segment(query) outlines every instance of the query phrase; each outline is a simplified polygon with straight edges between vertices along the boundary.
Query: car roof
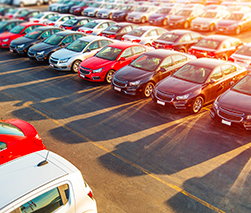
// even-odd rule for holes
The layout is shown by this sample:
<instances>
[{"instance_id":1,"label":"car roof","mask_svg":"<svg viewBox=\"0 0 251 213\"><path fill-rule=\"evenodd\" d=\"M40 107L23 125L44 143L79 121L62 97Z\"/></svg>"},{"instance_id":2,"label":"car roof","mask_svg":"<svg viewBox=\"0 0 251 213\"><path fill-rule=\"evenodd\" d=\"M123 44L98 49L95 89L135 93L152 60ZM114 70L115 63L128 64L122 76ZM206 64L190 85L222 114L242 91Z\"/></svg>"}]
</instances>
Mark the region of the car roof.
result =
<instances>
[{"instance_id":1,"label":"car roof","mask_svg":"<svg viewBox=\"0 0 251 213\"><path fill-rule=\"evenodd\" d=\"M236 37L232 37L224 35L217 35L213 34L215 35L209 35L204 37L204 39L210 39L214 40L221 41L231 38L235 38Z\"/></svg>"},{"instance_id":2,"label":"car roof","mask_svg":"<svg viewBox=\"0 0 251 213\"><path fill-rule=\"evenodd\" d=\"M38 25L45 26L43 24L32 22L25 22L20 24L21 26L25 26Z\"/></svg>"},{"instance_id":3,"label":"car roof","mask_svg":"<svg viewBox=\"0 0 251 213\"><path fill-rule=\"evenodd\" d=\"M161 27L151 26L140 26L134 29L138 29L147 30L145 31L159 28ZM164 29L164 28L163 27L163 29Z\"/></svg>"},{"instance_id":4,"label":"car roof","mask_svg":"<svg viewBox=\"0 0 251 213\"><path fill-rule=\"evenodd\" d=\"M61 28L52 26L40 26L42 27L38 27L34 29L34 30L38 29L43 31L51 29L58 29L62 31L63 31Z\"/></svg>"},{"instance_id":5,"label":"car roof","mask_svg":"<svg viewBox=\"0 0 251 213\"><path fill-rule=\"evenodd\" d=\"M52 152L45 150L29 154L11 161L0 166L0 171L1 175L0 177L1 187L1 191L5 193L0 193L0 210L7 206L13 202L17 199L38 188L50 182L60 178L66 175L72 174L78 172L79 174L79 170L73 165L65 159L58 155ZM47 153L48 155L47 161L48 163L42 166L38 166L39 163L45 160Z\"/></svg>"},{"instance_id":6,"label":"car roof","mask_svg":"<svg viewBox=\"0 0 251 213\"><path fill-rule=\"evenodd\" d=\"M177 29L173 30L172 30L166 33L172 33L178 35L183 35L189 33L196 33L200 34L200 33L189 30Z\"/></svg>"},{"instance_id":7,"label":"car roof","mask_svg":"<svg viewBox=\"0 0 251 213\"><path fill-rule=\"evenodd\" d=\"M125 48L135 46L144 46L142 45L137 43L125 42L120 41L107 45L110 46L117 48Z\"/></svg>"},{"instance_id":8,"label":"car roof","mask_svg":"<svg viewBox=\"0 0 251 213\"><path fill-rule=\"evenodd\" d=\"M201 58L188 62L188 64L197 65L201 66L206 68L213 69L219 65L222 64L229 63L229 62L221 60L210 58Z\"/></svg>"},{"instance_id":9,"label":"car roof","mask_svg":"<svg viewBox=\"0 0 251 213\"><path fill-rule=\"evenodd\" d=\"M85 36L78 39L89 42L91 42L95 40L108 40L112 41L112 40L105 37L98 36L92 35L87 35L89 36Z\"/></svg>"},{"instance_id":10,"label":"car roof","mask_svg":"<svg viewBox=\"0 0 251 213\"><path fill-rule=\"evenodd\" d=\"M114 21L103 19L105 20L97 19L95 20L90 21L93 22L100 23L107 22L112 22ZM115 21L114 23L116 23Z\"/></svg>"},{"instance_id":11,"label":"car roof","mask_svg":"<svg viewBox=\"0 0 251 213\"><path fill-rule=\"evenodd\" d=\"M136 24L125 22L119 22L121 23L117 23L112 26L123 26L132 25L136 25Z\"/></svg>"},{"instance_id":12,"label":"car roof","mask_svg":"<svg viewBox=\"0 0 251 213\"><path fill-rule=\"evenodd\" d=\"M154 56L160 58L166 58L168 56L176 54L181 54L179 55L183 54L183 53L176 51L164 49L157 49L155 50L149 51L144 53L145 55Z\"/></svg>"}]
</instances>

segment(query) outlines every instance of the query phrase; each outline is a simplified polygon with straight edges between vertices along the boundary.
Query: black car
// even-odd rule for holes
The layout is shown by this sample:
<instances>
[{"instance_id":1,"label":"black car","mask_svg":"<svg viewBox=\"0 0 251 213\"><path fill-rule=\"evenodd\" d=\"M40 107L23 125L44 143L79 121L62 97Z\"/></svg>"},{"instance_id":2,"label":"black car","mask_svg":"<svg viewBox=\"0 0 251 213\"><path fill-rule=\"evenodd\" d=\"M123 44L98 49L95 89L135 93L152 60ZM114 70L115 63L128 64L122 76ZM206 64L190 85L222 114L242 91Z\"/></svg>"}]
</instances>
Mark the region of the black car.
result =
<instances>
[{"instance_id":1,"label":"black car","mask_svg":"<svg viewBox=\"0 0 251 213\"><path fill-rule=\"evenodd\" d=\"M46 39L52 35L58 32L63 30L63 29L55 27L47 26L43 27L39 27L33 30L24 36L16 39L12 41L11 40L10 47L9 47L11 52L16 52L14 53L22 54L27 53L29 48L33 45Z\"/></svg>"},{"instance_id":2,"label":"black car","mask_svg":"<svg viewBox=\"0 0 251 213\"><path fill-rule=\"evenodd\" d=\"M113 12L112 16L112 20L119 21L127 21L128 12L129 13L130 13L137 9L138 7L139 6L129 5L124 5L121 9L114 12Z\"/></svg>"},{"instance_id":3,"label":"black car","mask_svg":"<svg viewBox=\"0 0 251 213\"><path fill-rule=\"evenodd\" d=\"M103 36L113 39L121 40L121 37L131 31L137 27L139 26L131 23L117 23L119 24L115 24L107 28L98 35Z\"/></svg>"},{"instance_id":4,"label":"black car","mask_svg":"<svg viewBox=\"0 0 251 213\"><path fill-rule=\"evenodd\" d=\"M68 1L64 3L58 7L58 12L63 13L70 13L71 7L78 5L83 1L77 0L72 0L70 1L68 3Z\"/></svg>"},{"instance_id":5,"label":"black car","mask_svg":"<svg viewBox=\"0 0 251 213\"><path fill-rule=\"evenodd\" d=\"M171 49L182 52L187 53L189 48L195 44L204 37L204 36L199 33L187 30L173 30L164 34L157 39L158 40L153 41L152 46L157 49L163 48L166 49Z\"/></svg>"},{"instance_id":6,"label":"black car","mask_svg":"<svg viewBox=\"0 0 251 213\"><path fill-rule=\"evenodd\" d=\"M134 95L142 93L144 97L150 97L151 94L156 84L161 80L174 72L179 68L190 61L197 59L194 56L182 53L176 51L164 50L159 49L159 50L150 51L143 54L136 59L130 64L124 67L117 71L113 77L112 82L112 87L115 91L126 93L124 94Z\"/></svg>"},{"instance_id":7,"label":"black car","mask_svg":"<svg viewBox=\"0 0 251 213\"><path fill-rule=\"evenodd\" d=\"M8 20L0 22L0 33L7 32L8 32L17 25L18 25L24 21L20 20L17 20L13 19L15 20Z\"/></svg>"},{"instance_id":8,"label":"black car","mask_svg":"<svg viewBox=\"0 0 251 213\"><path fill-rule=\"evenodd\" d=\"M76 31L81 27L87 23L91 21L92 21L92 19L84 17L75 17L77 18L70 19L63 23L63 25L62 23L60 27L63 29Z\"/></svg>"},{"instance_id":9,"label":"black car","mask_svg":"<svg viewBox=\"0 0 251 213\"><path fill-rule=\"evenodd\" d=\"M11 10L15 9L15 7L11 7L2 5L0 7L0 15L3 16Z\"/></svg>"},{"instance_id":10,"label":"black car","mask_svg":"<svg viewBox=\"0 0 251 213\"><path fill-rule=\"evenodd\" d=\"M22 11L18 16L17 14L16 18L22 20L29 21L29 18L31 18L35 16L40 13L42 12L39 10L29 10L27 11Z\"/></svg>"},{"instance_id":11,"label":"black car","mask_svg":"<svg viewBox=\"0 0 251 213\"><path fill-rule=\"evenodd\" d=\"M54 34L48 38L44 41L36 44L29 48L28 53L27 53L30 59L40 61L47 61L47 63L50 56L53 52L65 47L77 39L81 37L85 36L85 34L78 32L70 31L66 30L68 31L62 31Z\"/></svg>"}]
</instances>

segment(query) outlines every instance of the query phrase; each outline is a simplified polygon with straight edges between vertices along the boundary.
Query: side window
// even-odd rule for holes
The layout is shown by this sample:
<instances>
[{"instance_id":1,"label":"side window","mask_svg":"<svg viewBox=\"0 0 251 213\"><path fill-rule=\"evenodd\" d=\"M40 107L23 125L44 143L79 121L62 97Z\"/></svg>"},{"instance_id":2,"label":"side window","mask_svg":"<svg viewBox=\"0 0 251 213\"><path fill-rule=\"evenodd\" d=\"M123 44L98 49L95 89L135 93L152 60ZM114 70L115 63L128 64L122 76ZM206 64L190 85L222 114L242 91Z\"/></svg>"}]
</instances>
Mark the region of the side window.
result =
<instances>
[{"instance_id":1,"label":"side window","mask_svg":"<svg viewBox=\"0 0 251 213\"><path fill-rule=\"evenodd\" d=\"M1 151L7 148L7 144L3 142L0 142L0 151Z\"/></svg>"},{"instance_id":2,"label":"side window","mask_svg":"<svg viewBox=\"0 0 251 213\"><path fill-rule=\"evenodd\" d=\"M229 40L228 40L224 41L224 42L222 46L223 49L228 48L230 48L232 46Z\"/></svg>"},{"instance_id":3,"label":"side window","mask_svg":"<svg viewBox=\"0 0 251 213\"><path fill-rule=\"evenodd\" d=\"M187 42L191 41L191 37L190 34L185 34L180 40L179 42Z\"/></svg>"},{"instance_id":4,"label":"side window","mask_svg":"<svg viewBox=\"0 0 251 213\"><path fill-rule=\"evenodd\" d=\"M29 27L24 30L25 33L29 33L33 28L32 26Z\"/></svg>"},{"instance_id":5,"label":"side window","mask_svg":"<svg viewBox=\"0 0 251 213\"><path fill-rule=\"evenodd\" d=\"M121 57L127 58L133 55L132 53L132 49L131 48L127 48L126 51L125 49L121 55Z\"/></svg>"},{"instance_id":6,"label":"side window","mask_svg":"<svg viewBox=\"0 0 251 213\"><path fill-rule=\"evenodd\" d=\"M167 32L167 31L161 28L159 28L157 29L158 35L161 35Z\"/></svg>"},{"instance_id":7,"label":"side window","mask_svg":"<svg viewBox=\"0 0 251 213\"><path fill-rule=\"evenodd\" d=\"M167 68L171 66L172 65L172 61L171 57L169 57L165 59L162 63L160 67L162 68L162 67L166 69Z\"/></svg>"},{"instance_id":8,"label":"side window","mask_svg":"<svg viewBox=\"0 0 251 213\"><path fill-rule=\"evenodd\" d=\"M87 49L90 50L94 50L99 48L98 41L95 41L93 42L89 45Z\"/></svg>"},{"instance_id":9,"label":"side window","mask_svg":"<svg viewBox=\"0 0 251 213\"><path fill-rule=\"evenodd\" d=\"M89 22L87 20L83 20L81 21L76 25L84 25Z\"/></svg>"},{"instance_id":10,"label":"side window","mask_svg":"<svg viewBox=\"0 0 251 213\"><path fill-rule=\"evenodd\" d=\"M112 43L111 41L105 40L100 40L100 44L101 48L102 48Z\"/></svg>"},{"instance_id":11,"label":"side window","mask_svg":"<svg viewBox=\"0 0 251 213\"><path fill-rule=\"evenodd\" d=\"M122 33L126 33L131 31L132 29L132 27L131 26L127 26L120 32Z\"/></svg>"},{"instance_id":12,"label":"side window","mask_svg":"<svg viewBox=\"0 0 251 213\"><path fill-rule=\"evenodd\" d=\"M67 44L71 42L73 42L73 36L71 35L69 36L67 36L67 37L63 39L62 44Z\"/></svg>"},{"instance_id":13,"label":"side window","mask_svg":"<svg viewBox=\"0 0 251 213\"><path fill-rule=\"evenodd\" d=\"M18 212L18 210L22 213L28 213L37 212L35 213L44 212L49 213L53 212L60 207L64 205L68 202L69 196L69 188L67 184L65 184L61 186L53 189L25 203L15 210L12 212Z\"/></svg>"},{"instance_id":14,"label":"side window","mask_svg":"<svg viewBox=\"0 0 251 213\"><path fill-rule=\"evenodd\" d=\"M151 31L147 33L146 37L157 36L158 35L156 30L151 30Z\"/></svg>"},{"instance_id":15,"label":"side window","mask_svg":"<svg viewBox=\"0 0 251 213\"><path fill-rule=\"evenodd\" d=\"M192 38L192 40L199 40L203 37L199 34L197 33L191 33L191 35L190 35Z\"/></svg>"},{"instance_id":16,"label":"side window","mask_svg":"<svg viewBox=\"0 0 251 213\"><path fill-rule=\"evenodd\" d=\"M226 75L236 72L236 67L232 65L223 65L222 67L224 75Z\"/></svg>"},{"instance_id":17,"label":"side window","mask_svg":"<svg viewBox=\"0 0 251 213\"><path fill-rule=\"evenodd\" d=\"M217 67L219 68L216 68L213 72L210 77L210 79L217 80L221 78L222 78L222 72L221 67Z\"/></svg>"},{"instance_id":18,"label":"side window","mask_svg":"<svg viewBox=\"0 0 251 213\"><path fill-rule=\"evenodd\" d=\"M240 41L236 39L233 39L231 40L232 46L236 46L235 47L240 45L242 43Z\"/></svg>"},{"instance_id":19,"label":"side window","mask_svg":"<svg viewBox=\"0 0 251 213\"><path fill-rule=\"evenodd\" d=\"M6 26L6 30L8 30L8 31L12 29L16 24L17 23L11 23Z\"/></svg>"},{"instance_id":20,"label":"side window","mask_svg":"<svg viewBox=\"0 0 251 213\"><path fill-rule=\"evenodd\" d=\"M44 32L43 32L41 36L39 37L42 38L46 38L50 36L51 36L51 32L52 31L48 30Z\"/></svg>"},{"instance_id":21,"label":"side window","mask_svg":"<svg viewBox=\"0 0 251 213\"><path fill-rule=\"evenodd\" d=\"M97 28L101 29L104 29L108 27L109 26L108 23L104 23L102 24Z\"/></svg>"},{"instance_id":22,"label":"side window","mask_svg":"<svg viewBox=\"0 0 251 213\"><path fill-rule=\"evenodd\" d=\"M53 14L49 14L45 16L44 19L48 19L54 16Z\"/></svg>"},{"instance_id":23,"label":"side window","mask_svg":"<svg viewBox=\"0 0 251 213\"><path fill-rule=\"evenodd\" d=\"M138 46L133 46L132 49L133 49L134 55L135 55L146 52L146 49L144 47Z\"/></svg>"},{"instance_id":24,"label":"side window","mask_svg":"<svg viewBox=\"0 0 251 213\"><path fill-rule=\"evenodd\" d=\"M52 30L53 34L54 34L62 30L57 29L54 29Z\"/></svg>"},{"instance_id":25,"label":"side window","mask_svg":"<svg viewBox=\"0 0 251 213\"><path fill-rule=\"evenodd\" d=\"M67 16L63 18L62 21L66 21L70 19L71 18Z\"/></svg>"},{"instance_id":26,"label":"side window","mask_svg":"<svg viewBox=\"0 0 251 213\"><path fill-rule=\"evenodd\" d=\"M75 34L74 37L75 35L75 39L76 41L79 37L80 38L84 36L81 34Z\"/></svg>"},{"instance_id":27,"label":"side window","mask_svg":"<svg viewBox=\"0 0 251 213\"><path fill-rule=\"evenodd\" d=\"M176 54L178 55L174 55L172 56L173 60L173 63L174 65L188 61L187 60L187 58L185 56L181 55L180 55Z\"/></svg>"}]
</instances>

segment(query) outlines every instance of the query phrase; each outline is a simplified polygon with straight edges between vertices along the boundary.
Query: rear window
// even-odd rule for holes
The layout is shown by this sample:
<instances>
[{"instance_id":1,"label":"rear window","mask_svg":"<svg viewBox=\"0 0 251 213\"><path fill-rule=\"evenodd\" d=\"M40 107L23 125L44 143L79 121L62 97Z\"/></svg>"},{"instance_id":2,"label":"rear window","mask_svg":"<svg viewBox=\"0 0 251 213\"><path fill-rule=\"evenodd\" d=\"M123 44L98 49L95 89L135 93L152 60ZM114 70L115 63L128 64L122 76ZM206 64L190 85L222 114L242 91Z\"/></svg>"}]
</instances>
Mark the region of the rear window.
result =
<instances>
[{"instance_id":1,"label":"rear window","mask_svg":"<svg viewBox=\"0 0 251 213\"><path fill-rule=\"evenodd\" d=\"M146 31L141 29L135 29L126 34L128 35L132 35L137 37L141 37Z\"/></svg>"},{"instance_id":2,"label":"rear window","mask_svg":"<svg viewBox=\"0 0 251 213\"><path fill-rule=\"evenodd\" d=\"M15 126L14 125L3 122L0 122L0 134L11 135L21 136L25 136L23 132L18 128Z\"/></svg>"}]
</instances>

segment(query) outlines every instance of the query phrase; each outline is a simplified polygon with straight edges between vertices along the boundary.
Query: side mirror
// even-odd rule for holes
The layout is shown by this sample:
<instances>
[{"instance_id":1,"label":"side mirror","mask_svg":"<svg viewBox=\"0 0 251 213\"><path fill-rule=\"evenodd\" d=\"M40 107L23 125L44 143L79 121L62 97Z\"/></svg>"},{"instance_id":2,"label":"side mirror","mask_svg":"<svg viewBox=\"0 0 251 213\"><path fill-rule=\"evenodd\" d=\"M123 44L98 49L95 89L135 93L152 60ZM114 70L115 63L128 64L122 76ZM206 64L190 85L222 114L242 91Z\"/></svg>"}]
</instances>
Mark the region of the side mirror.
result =
<instances>
[{"instance_id":1,"label":"side mirror","mask_svg":"<svg viewBox=\"0 0 251 213\"><path fill-rule=\"evenodd\" d=\"M214 79L210 79L209 83L212 84L213 84L217 81Z\"/></svg>"},{"instance_id":2,"label":"side mirror","mask_svg":"<svg viewBox=\"0 0 251 213\"><path fill-rule=\"evenodd\" d=\"M118 60L122 62L126 61L125 57L122 57Z\"/></svg>"},{"instance_id":3,"label":"side mirror","mask_svg":"<svg viewBox=\"0 0 251 213\"><path fill-rule=\"evenodd\" d=\"M167 70L163 67L161 67L158 72L165 72Z\"/></svg>"},{"instance_id":4,"label":"side mirror","mask_svg":"<svg viewBox=\"0 0 251 213\"><path fill-rule=\"evenodd\" d=\"M83 52L87 53L85 52L91 52L91 50L90 49L87 49Z\"/></svg>"},{"instance_id":5,"label":"side mirror","mask_svg":"<svg viewBox=\"0 0 251 213\"><path fill-rule=\"evenodd\" d=\"M22 33L20 34L22 35L26 35L28 33L24 32Z\"/></svg>"}]
</instances>

